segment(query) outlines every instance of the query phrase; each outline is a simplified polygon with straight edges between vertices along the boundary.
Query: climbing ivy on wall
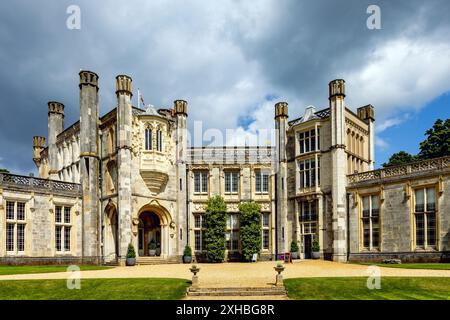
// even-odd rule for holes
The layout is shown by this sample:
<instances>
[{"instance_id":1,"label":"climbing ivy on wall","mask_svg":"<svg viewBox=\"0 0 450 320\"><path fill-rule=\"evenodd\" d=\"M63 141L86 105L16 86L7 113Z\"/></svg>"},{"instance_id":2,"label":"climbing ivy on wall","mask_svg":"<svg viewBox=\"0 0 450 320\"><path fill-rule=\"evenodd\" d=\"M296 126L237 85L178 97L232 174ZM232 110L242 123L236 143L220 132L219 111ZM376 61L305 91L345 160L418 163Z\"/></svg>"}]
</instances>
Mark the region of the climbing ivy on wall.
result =
<instances>
[{"instance_id":1,"label":"climbing ivy on wall","mask_svg":"<svg viewBox=\"0 0 450 320\"><path fill-rule=\"evenodd\" d=\"M242 256L244 261L251 261L253 254L257 254L260 252L261 244L261 206L254 202L242 202L239 207L240 213L240 236L241 242Z\"/></svg>"},{"instance_id":2,"label":"climbing ivy on wall","mask_svg":"<svg viewBox=\"0 0 450 320\"><path fill-rule=\"evenodd\" d=\"M206 256L209 262L223 262L225 255L226 231L226 212L227 208L224 199L220 196L214 196L209 199L205 213L205 228L206 226L205 234Z\"/></svg>"}]
</instances>

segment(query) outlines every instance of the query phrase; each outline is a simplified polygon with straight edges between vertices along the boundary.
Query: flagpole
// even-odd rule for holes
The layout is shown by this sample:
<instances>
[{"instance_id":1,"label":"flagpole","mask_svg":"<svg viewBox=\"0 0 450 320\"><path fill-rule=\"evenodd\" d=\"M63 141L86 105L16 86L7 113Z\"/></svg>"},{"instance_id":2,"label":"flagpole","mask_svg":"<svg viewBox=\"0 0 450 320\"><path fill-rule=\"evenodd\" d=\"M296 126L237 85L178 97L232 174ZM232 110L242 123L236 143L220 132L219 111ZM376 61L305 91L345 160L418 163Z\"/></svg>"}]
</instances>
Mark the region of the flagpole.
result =
<instances>
[{"instance_id":1,"label":"flagpole","mask_svg":"<svg viewBox=\"0 0 450 320\"><path fill-rule=\"evenodd\" d=\"M138 101L138 106L137 106L139 110L140 108L140 90L138 87L138 93L137 97Z\"/></svg>"}]
</instances>

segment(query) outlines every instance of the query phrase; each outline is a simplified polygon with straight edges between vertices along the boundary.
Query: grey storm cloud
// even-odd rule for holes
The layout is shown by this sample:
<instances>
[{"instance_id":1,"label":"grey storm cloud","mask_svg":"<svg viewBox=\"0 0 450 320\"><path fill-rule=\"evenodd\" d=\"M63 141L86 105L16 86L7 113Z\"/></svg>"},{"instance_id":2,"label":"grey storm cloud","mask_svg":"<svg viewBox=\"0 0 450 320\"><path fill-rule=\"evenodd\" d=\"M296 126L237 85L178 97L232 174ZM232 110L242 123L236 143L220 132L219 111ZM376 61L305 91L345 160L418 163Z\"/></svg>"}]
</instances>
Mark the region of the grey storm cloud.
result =
<instances>
[{"instance_id":1,"label":"grey storm cloud","mask_svg":"<svg viewBox=\"0 0 450 320\"><path fill-rule=\"evenodd\" d=\"M379 116L386 119L396 115L388 109L403 100L402 96L383 100L370 93L372 74L384 81L393 77L388 73L379 74L380 66L395 64L396 48L421 51L428 47L440 58L438 51L447 54L450 43L447 39L450 23L447 17L450 7L450 1L368 1L362 0L340 1L138 1L20 1L4 0L0 2L0 137L0 166L22 174L34 171L32 159L32 136L47 134L47 102L54 99L66 105L66 126L78 120L78 73L80 69L89 69L100 74L100 102L102 115L115 106L114 77L118 74L129 74L133 79L136 100L136 89L140 88L147 103L160 107L170 107L173 100L180 98L189 100L189 120L204 120L203 127L223 129L241 126L242 119L248 119L242 130L255 132L257 126L271 126L273 96L290 102L292 116L300 115L307 103L322 107L327 103L327 83L332 79L347 76L359 82L347 84L356 94L351 104L371 103L373 99L380 104ZM382 30L366 29L367 7L371 4L380 5L382 17ZM78 5L81 10L81 30L69 30L66 26L68 5ZM424 102L450 89L448 82L438 90L424 89L419 95ZM395 79L397 87L402 88L408 79ZM397 73L408 74L408 70L398 70ZM438 77L439 83L449 79ZM436 87L430 79L429 87Z\"/></svg>"}]
</instances>

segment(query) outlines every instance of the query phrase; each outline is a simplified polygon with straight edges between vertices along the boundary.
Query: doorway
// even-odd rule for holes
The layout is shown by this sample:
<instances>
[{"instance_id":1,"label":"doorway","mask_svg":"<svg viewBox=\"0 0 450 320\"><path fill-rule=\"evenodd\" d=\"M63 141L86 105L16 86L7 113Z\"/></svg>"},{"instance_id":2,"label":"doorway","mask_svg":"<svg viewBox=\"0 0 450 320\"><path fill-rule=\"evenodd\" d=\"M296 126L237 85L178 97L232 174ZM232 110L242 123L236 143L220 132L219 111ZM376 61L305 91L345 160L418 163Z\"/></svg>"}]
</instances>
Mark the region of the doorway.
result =
<instances>
[{"instance_id":1,"label":"doorway","mask_svg":"<svg viewBox=\"0 0 450 320\"><path fill-rule=\"evenodd\" d=\"M312 236L310 233L309 235L305 235L303 236L304 252L304 258L307 259L312 259Z\"/></svg>"},{"instance_id":2,"label":"doorway","mask_svg":"<svg viewBox=\"0 0 450 320\"><path fill-rule=\"evenodd\" d=\"M138 240L138 252L139 256L149 256L149 249L150 243L154 242L156 245L156 256L161 256L161 222L159 216L153 212L146 211L139 214Z\"/></svg>"}]
</instances>

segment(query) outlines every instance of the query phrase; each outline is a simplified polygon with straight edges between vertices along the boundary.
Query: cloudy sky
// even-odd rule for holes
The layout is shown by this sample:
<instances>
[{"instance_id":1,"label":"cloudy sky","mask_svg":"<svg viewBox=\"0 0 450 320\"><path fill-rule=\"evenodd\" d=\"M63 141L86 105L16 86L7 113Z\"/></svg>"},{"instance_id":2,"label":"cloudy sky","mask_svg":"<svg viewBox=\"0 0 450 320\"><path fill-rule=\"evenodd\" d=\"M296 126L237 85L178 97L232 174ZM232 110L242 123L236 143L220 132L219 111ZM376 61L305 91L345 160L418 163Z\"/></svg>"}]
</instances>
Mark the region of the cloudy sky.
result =
<instances>
[{"instance_id":1,"label":"cloudy sky","mask_svg":"<svg viewBox=\"0 0 450 320\"><path fill-rule=\"evenodd\" d=\"M115 106L114 79L118 73L132 76L135 89L140 88L146 102L159 107L171 107L174 99L186 99L189 103L189 120L192 128L194 121L203 121L203 129L239 129L230 143L244 144L244 136L255 135L258 129L273 127L273 104L281 99L289 103L291 119L302 115L306 106L313 105L318 109L328 106L327 87L329 80L343 77L347 83L347 104L352 109L370 103L376 107L377 166L385 161L394 151L405 150L415 153L426 129L430 127L436 118L448 118L450 114L450 39L450 1L377 1L373 0L323 1L266 0L258 1L178 1L174 0L130 1L33 1L1 0L0 9L0 166L24 175L34 170L32 159L32 136L47 134L47 102L52 99L66 104L66 126L79 118L78 73L80 69L89 69L100 74L100 102L102 115ZM367 7L376 3L381 9L381 30L369 30L366 25ZM81 10L81 30L71 30L66 27L67 7L77 4Z\"/></svg>"}]
</instances>

